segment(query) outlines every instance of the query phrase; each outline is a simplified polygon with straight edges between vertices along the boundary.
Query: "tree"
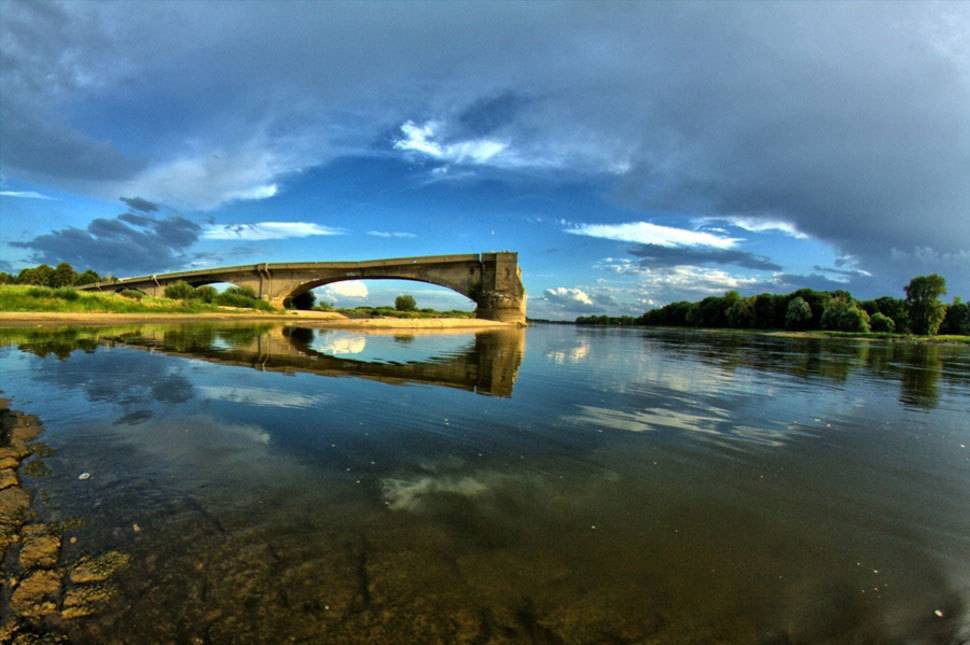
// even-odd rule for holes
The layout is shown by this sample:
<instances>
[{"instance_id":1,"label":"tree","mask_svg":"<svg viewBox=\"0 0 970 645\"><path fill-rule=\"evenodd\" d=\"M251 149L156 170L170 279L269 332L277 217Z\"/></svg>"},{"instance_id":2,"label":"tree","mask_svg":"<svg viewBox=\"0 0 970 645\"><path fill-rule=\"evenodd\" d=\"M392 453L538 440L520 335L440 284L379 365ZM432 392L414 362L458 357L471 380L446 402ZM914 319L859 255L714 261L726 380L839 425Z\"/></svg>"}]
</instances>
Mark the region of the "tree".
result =
<instances>
[{"instance_id":1,"label":"tree","mask_svg":"<svg viewBox=\"0 0 970 645\"><path fill-rule=\"evenodd\" d=\"M288 308L303 310L309 310L313 309L316 300L316 296L312 290L309 290L292 297L288 302Z\"/></svg>"},{"instance_id":2,"label":"tree","mask_svg":"<svg viewBox=\"0 0 970 645\"><path fill-rule=\"evenodd\" d=\"M821 325L823 329L853 332L870 332L870 322L868 314L857 306L855 302L841 295L830 299L821 317Z\"/></svg>"},{"instance_id":3,"label":"tree","mask_svg":"<svg viewBox=\"0 0 970 645\"><path fill-rule=\"evenodd\" d=\"M194 299L200 300L206 303L211 303L215 301L218 295L216 288L210 285L205 285L195 288L191 296Z\"/></svg>"},{"instance_id":4,"label":"tree","mask_svg":"<svg viewBox=\"0 0 970 645\"><path fill-rule=\"evenodd\" d=\"M75 283L78 286L87 284L91 284L100 281L100 276L95 271L88 269L77 276Z\"/></svg>"},{"instance_id":5,"label":"tree","mask_svg":"<svg viewBox=\"0 0 970 645\"><path fill-rule=\"evenodd\" d=\"M183 281L178 281L165 287L164 294L166 298L187 300L193 296L194 292L194 288L189 284Z\"/></svg>"},{"instance_id":6,"label":"tree","mask_svg":"<svg viewBox=\"0 0 970 645\"><path fill-rule=\"evenodd\" d=\"M882 332L891 333L895 331L895 323L892 318L878 311L877 311L870 316L870 326L872 331L877 332Z\"/></svg>"},{"instance_id":7,"label":"tree","mask_svg":"<svg viewBox=\"0 0 970 645\"><path fill-rule=\"evenodd\" d=\"M42 286L50 286L51 279L55 270L44 263L33 268L28 268L21 270L18 276L17 282L21 284L30 284Z\"/></svg>"},{"instance_id":8,"label":"tree","mask_svg":"<svg viewBox=\"0 0 970 645\"><path fill-rule=\"evenodd\" d=\"M48 285L55 288L59 287L74 286L77 276L75 270L69 263L62 262L54 269Z\"/></svg>"},{"instance_id":9,"label":"tree","mask_svg":"<svg viewBox=\"0 0 970 645\"><path fill-rule=\"evenodd\" d=\"M754 326L755 318L752 300L737 297L727 309L726 315L729 326L733 328L749 328Z\"/></svg>"},{"instance_id":10,"label":"tree","mask_svg":"<svg viewBox=\"0 0 970 645\"><path fill-rule=\"evenodd\" d=\"M945 279L937 274L930 275L914 277L905 288L907 307L912 331L917 334L928 335L936 335L947 311L945 306L938 298L946 293Z\"/></svg>"},{"instance_id":11,"label":"tree","mask_svg":"<svg viewBox=\"0 0 970 645\"><path fill-rule=\"evenodd\" d=\"M946 314L943 322L940 327L940 333L960 335L970 335L970 303L962 302L959 297L955 297L952 304L947 309Z\"/></svg>"},{"instance_id":12,"label":"tree","mask_svg":"<svg viewBox=\"0 0 970 645\"><path fill-rule=\"evenodd\" d=\"M399 311L414 311L416 308L416 301L414 297L410 295L401 295L395 298L395 308Z\"/></svg>"},{"instance_id":13,"label":"tree","mask_svg":"<svg viewBox=\"0 0 970 645\"><path fill-rule=\"evenodd\" d=\"M799 296L790 300L786 310L785 323L786 328L795 330L805 328L812 319L812 311L806 300Z\"/></svg>"}]
</instances>

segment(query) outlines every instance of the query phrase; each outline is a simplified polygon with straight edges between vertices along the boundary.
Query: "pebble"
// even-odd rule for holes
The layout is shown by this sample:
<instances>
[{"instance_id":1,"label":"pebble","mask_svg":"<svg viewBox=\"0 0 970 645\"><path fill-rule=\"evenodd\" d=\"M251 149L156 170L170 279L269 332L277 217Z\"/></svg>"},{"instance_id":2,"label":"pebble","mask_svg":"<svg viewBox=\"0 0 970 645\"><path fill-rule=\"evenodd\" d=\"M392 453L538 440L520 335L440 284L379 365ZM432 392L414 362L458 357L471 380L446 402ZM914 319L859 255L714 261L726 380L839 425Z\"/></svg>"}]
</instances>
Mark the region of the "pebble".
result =
<instances>
[{"instance_id":1,"label":"pebble","mask_svg":"<svg viewBox=\"0 0 970 645\"><path fill-rule=\"evenodd\" d=\"M944 615L943 611L939 609L937 609L933 611L934 615L939 618L942 618Z\"/></svg>"},{"instance_id":2,"label":"pebble","mask_svg":"<svg viewBox=\"0 0 970 645\"><path fill-rule=\"evenodd\" d=\"M91 475L91 474L87 472L82 472L82 473L78 475L78 479L84 481L82 480L86 480L90 479Z\"/></svg>"}]
</instances>

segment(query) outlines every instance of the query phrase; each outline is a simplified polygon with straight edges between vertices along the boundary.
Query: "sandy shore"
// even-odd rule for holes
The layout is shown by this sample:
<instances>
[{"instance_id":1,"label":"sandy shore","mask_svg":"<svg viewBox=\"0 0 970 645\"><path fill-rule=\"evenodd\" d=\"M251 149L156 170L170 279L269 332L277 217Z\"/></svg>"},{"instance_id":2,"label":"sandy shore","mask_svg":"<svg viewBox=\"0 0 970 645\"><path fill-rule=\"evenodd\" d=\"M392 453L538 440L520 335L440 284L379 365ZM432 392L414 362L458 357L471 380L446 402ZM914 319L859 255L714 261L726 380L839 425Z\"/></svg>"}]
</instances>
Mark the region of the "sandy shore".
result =
<instances>
[{"instance_id":1,"label":"sandy shore","mask_svg":"<svg viewBox=\"0 0 970 645\"><path fill-rule=\"evenodd\" d=\"M72 324L96 325L103 324L220 321L245 322L282 322L340 328L367 329L477 329L510 327L507 323L481 319L455 318L430 318L424 319L382 318L350 319L338 313L326 312L295 311L282 314L211 312L190 314L168 313L141 313L121 314L117 313L43 312L0 312L0 325L11 326L21 326L27 324L43 324L47 325Z\"/></svg>"}]
</instances>

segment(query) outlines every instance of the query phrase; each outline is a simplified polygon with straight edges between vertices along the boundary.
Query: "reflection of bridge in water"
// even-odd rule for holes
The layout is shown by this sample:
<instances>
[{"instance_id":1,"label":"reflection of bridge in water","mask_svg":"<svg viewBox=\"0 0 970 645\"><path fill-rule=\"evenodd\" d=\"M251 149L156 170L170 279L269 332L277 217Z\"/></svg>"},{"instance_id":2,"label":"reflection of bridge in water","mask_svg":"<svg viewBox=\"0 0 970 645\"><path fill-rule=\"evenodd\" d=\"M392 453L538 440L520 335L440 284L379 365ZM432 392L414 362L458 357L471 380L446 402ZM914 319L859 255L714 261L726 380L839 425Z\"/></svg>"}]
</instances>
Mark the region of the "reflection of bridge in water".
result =
<instances>
[{"instance_id":1,"label":"reflection of bridge in water","mask_svg":"<svg viewBox=\"0 0 970 645\"><path fill-rule=\"evenodd\" d=\"M242 366L260 370L287 373L309 373L331 377L358 377L397 385L413 383L459 388L483 394L505 397L511 396L525 347L525 335L522 329L513 328L476 333L467 350L417 362L372 362L336 357L313 349L314 329L299 327L275 327L257 334L233 334L232 330L214 329L207 335L194 330L162 329L112 337L112 341L128 347L139 347L172 355L196 358L215 363ZM405 336L399 329L393 336Z\"/></svg>"}]
</instances>

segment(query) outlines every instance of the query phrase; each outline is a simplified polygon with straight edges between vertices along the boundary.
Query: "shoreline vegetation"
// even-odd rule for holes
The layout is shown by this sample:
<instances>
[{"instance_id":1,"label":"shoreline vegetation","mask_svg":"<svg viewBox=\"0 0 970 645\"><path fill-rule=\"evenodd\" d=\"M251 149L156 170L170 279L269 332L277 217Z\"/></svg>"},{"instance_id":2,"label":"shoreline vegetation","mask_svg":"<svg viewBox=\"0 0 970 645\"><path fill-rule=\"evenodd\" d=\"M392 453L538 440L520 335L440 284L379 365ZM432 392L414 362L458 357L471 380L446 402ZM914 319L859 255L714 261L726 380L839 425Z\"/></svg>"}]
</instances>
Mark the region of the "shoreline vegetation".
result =
<instances>
[{"instance_id":1,"label":"shoreline vegetation","mask_svg":"<svg viewBox=\"0 0 970 645\"><path fill-rule=\"evenodd\" d=\"M970 305L956 296L948 306L938 299L947 292L944 277L933 275L914 277L904 289L906 297L902 299L888 296L862 301L855 299L847 290L821 291L801 289L788 294L765 293L748 297L741 296L737 291L729 291L723 296L710 296L698 302L676 302L647 311L638 317L580 316L575 321L576 325L600 326L674 327L678 328L760 333L796 337L853 337L942 342L970 342Z\"/></svg>"}]
</instances>

